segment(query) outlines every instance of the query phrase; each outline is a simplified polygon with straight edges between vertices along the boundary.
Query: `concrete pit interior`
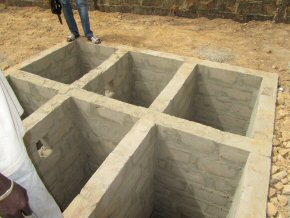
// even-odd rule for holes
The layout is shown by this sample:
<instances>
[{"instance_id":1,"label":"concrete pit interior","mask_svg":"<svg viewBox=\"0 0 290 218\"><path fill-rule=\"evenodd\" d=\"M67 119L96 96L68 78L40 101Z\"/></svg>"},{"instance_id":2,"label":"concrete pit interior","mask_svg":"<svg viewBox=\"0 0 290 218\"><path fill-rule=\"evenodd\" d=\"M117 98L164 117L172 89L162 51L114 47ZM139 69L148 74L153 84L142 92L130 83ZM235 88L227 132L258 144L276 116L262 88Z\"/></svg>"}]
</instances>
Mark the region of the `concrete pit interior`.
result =
<instances>
[{"instance_id":1,"label":"concrete pit interior","mask_svg":"<svg viewBox=\"0 0 290 218\"><path fill-rule=\"evenodd\" d=\"M274 122L277 75L254 70L153 51L143 50L124 46L100 45L89 44L82 38L72 43L62 43L15 67L9 73L8 79L27 115L23 121L26 128L25 140L28 152L46 186L61 208L65 217L191 217L203 218L224 217L264 217L266 213L266 206L270 173L270 160ZM41 148L46 148L48 152L45 156L41 152Z\"/></svg>"}]
</instances>

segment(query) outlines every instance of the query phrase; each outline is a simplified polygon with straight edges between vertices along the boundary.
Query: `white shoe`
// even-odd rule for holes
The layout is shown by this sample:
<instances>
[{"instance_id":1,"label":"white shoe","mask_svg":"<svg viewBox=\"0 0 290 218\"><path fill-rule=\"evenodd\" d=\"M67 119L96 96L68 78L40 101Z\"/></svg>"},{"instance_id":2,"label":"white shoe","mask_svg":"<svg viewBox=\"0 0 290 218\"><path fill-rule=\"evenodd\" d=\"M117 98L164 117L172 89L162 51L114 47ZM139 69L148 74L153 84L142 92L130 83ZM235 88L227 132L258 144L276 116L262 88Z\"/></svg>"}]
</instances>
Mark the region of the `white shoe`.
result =
<instances>
[{"instance_id":1,"label":"white shoe","mask_svg":"<svg viewBox=\"0 0 290 218\"><path fill-rule=\"evenodd\" d=\"M101 39L97 37L93 36L87 39L89 40L94 44L100 44L101 43Z\"/></svg>"},{"instance_id":2,"label":"white shoe","mask_svg":"<svg viewBox=\"0 0 290 218\"><path fill-rule=\"evenodd\" d=\"M75 40L80 36L78 34L77 36L73 34L69 34L71 35L67 36L67 42L71 42Z\"/></svg>"}]
</instances>

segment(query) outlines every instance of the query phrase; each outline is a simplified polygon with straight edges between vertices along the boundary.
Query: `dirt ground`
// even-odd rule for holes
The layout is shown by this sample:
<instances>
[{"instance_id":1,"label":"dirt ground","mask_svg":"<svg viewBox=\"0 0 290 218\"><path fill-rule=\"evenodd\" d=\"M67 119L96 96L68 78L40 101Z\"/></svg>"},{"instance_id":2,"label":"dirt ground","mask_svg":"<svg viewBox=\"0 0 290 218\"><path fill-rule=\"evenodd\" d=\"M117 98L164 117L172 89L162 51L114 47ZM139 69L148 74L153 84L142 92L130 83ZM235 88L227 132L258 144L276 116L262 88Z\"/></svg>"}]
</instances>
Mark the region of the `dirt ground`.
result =
<instances>
[{"instance_id":1,"label":"dirt ground","mask_svg":"<svg viewBox=\"0 0 290 218\"><path fill-rule=\"evenodd\" d=\"M268 208L270 217L286 218L290 216L288 212L288 202L290 183L290 88L289 84L290 76L290 25L282 24L274 24L270 21L264 22L253 21L246 24L237 23L231 20L219 19L210 20L205 18L190 19L171 17L147 16L116 13L103 13L95 11L90 13L92 30L106 42L144 48L212 60L255 69L278 73L280 77L279 85L284 89L278 93L276 116L276 123L272 162L272 174L283 172L283 178L277 183L273 183L270 187ZM60 25L56 16L51 14L50 10L46 10L34 7L28 8L9 7L7 10L2 7L0 11L0 68L6 69L60 42L64 41L66 36L69 32L66 24ZM76 16L81 33L82 31L78 15Z\"/></svg>"}]
</instances>

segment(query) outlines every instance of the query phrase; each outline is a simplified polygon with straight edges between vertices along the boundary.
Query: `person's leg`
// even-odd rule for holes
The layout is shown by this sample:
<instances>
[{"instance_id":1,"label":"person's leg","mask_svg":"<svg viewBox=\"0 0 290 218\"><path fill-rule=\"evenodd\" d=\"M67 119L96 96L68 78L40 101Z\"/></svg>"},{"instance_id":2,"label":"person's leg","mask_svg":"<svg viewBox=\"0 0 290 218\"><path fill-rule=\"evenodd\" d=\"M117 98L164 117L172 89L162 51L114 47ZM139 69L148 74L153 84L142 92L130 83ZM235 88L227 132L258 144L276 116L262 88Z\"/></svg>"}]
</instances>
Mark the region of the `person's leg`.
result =
<instances>
[{"instance_id":1,"label":"person's leg","mask_svg":"<svg viewBox=\"0 0 290 218\"><path fill-rule=\"evenodd\" d=\"M73 15L73 12L70 0L61 0L63 6L64 16L66 20L66 21L71 33L75 35L77 38L79 35L79 33L77 25Z\"/></svg>"},{"instance_id":2,"label":"person's leg","mask_svg":"<svg viewBox=\"0 0 290 218\"><path fill-rule=\"evenodd\" d=\"M59 208L56 203L43 184L38 175L33 165L28 156L21 167L21 168L11 175L9 178L26 189L28 196L29 200L29 204L32 210L34 215L39 218L62 218L63 216Z\"/></svg>"},{"instance_id":3,"label":"person's leg","mask_svg":"<svg viewBox=\"0 0 290 218\"><path fill-rule=\"evenodd\" d=\"M78 11L81 19L81 21L85 36L89 39L93 36L93 33L90 28L90 24L88 12L88 7L87 0L76 0L77 6Z\"/></svg>"}]
</instances>

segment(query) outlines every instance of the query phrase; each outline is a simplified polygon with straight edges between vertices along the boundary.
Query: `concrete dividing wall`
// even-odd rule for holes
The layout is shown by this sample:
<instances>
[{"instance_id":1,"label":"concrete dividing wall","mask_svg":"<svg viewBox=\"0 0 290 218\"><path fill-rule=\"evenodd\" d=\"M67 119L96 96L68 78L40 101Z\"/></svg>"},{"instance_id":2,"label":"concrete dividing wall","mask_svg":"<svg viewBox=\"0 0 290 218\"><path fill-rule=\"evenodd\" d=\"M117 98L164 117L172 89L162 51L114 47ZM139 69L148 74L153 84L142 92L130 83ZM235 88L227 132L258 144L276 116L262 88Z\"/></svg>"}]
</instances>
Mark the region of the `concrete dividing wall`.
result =
<instances>
[{"instance_id":1,"label":"concrete dividing wall","mask_svg":"<svg viewBox=\"0 0 290 218\"><path fill-rule=\"evenodd\" d=\"M129 103L139 106L147 107L151 104L164 88L173 76L180 66L182 62L172 59L164 58L156 56L140 54L133 52L129 52L121 57L119 61L104 72L94 80L91 81L85 88L86 90L95 92ZM95 90L97 86L92 84L102 84L104 88L103 90Z\"/></svg>"},{"instance_id":2,"label":"concrete dividing wall","mask_svg":"<svg viewBox=\"0 0 290 218\"><path fill-rule=\"evenodd\" d=\"M19 93L23 83L54 90L55 95L23 121L27 131L25 137L28 152L44 182L62 209L65 217L210 217L235 217L260 218L265 217L270 168L270 162L277 81L277 76L273 74L190 58L121 46L111 49L109 45L88 45L87 40L80 39L70 44L63 43L43 53L39 56L13 67L9 73L9 81L17 81L16 89ZM55 58L52 54L69 46L80 48L75 53L86 52L91 55L100 55L99 63L93 62L91 66L98 65L71 84L67 84L23 70L40 64L45 57ZM246 130L238 129L229 122L224 122L222 128L214 123L197 122L192 118L199 118L198 110L204 109L203 113L219 117L223 111L227 108L227 114L244 121L249 126ZM63 71L63 75L71 73ZM208 101L214 102L209 106Z\"/></svg>"}]
</instances>

